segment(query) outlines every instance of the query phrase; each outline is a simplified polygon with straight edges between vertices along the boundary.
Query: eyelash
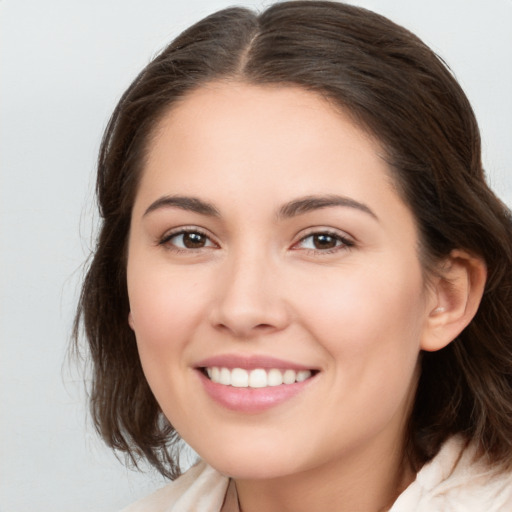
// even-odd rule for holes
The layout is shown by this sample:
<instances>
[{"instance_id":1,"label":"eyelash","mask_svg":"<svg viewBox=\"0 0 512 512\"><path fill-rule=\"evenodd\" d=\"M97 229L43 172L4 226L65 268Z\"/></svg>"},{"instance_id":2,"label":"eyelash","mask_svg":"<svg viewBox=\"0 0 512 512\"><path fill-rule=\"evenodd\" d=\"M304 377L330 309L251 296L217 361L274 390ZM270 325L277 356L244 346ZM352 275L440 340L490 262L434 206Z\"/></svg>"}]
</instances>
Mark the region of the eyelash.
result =
<instances>
[{"instance_id":1,"label":"eyelash","mask_svg":"<svg viewBox=\"0 0 512 512\"><path fill-rule=\"evenodd\" d=\"M165 235L158 241L158 245L163 246L167 249L173 251L177 253L187 253L194 252L213 247L217 245L206 232L202 230L195 227L191 228L181 228L175 231L170 232ZM210 245L194 248L180 247L171 242L173 239L184 235L199 235L205 238L207 243L211 244Z\"/></svg>"},{"instance_id":2,"label":"eyelash","mask_svg":"<svg viewBox=\"0 0 512 512\"><path fill-rule=\"evenodd\" d=\"M300 250L295 248L310 238L321 236L325 236L334 240L336 245L334 247L326 249L310 248L303 249L310 254L321 255L327 255L350 249L355 245L354 241L340 234L340 233L325 229L321 229L313 231L301 237L302 238L291 247L295 250Z\"/></svg>"},{"instance_id":3,"label":"eyelash","mask_svg":"<svg viewBox=\"0 0 512 512\"><path fill-rule=\"evenodd\" d=\"M203 250L218 246L205 231L192 226L191 228L180 228L179 230L171 232L165 235L158 241L158 245L164 247L177 253L189 253ZM300 250L299 246L307 240L314 237L324 236L334 240L335 246L327 249L309 248L302 249L309 254L320 255L326 255L349 249L355 245L354 241L334 231L323 229L319 229L311 232L300 238L298 242L294 243L291 248L293 250ZM185 235L199 235L205 238L208 245L194 248L188 247L180 247L171 242L173 239Z\"/></svg>"}]
</instances>

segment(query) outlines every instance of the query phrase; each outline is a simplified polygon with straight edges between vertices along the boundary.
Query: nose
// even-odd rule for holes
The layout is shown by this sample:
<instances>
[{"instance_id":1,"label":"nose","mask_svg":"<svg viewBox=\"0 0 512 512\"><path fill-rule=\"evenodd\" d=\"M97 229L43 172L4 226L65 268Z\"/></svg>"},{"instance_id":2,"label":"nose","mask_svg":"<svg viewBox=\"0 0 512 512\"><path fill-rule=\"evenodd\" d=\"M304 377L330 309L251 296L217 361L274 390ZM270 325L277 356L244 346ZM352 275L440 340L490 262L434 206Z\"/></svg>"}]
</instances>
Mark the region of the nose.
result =
<instances>
[{"instance_id":1,"label":"nose","mask_svg":"<svg viewBox=\"0 0 512 512\"><path fill-rule=\"evenodd\" d=\"M218 276L218 289L211 312L210 320L214 328L228 332L233 336L240 339L249 338L282 330L289 324L289 312L280 278L278 266L260 253L241 255L230 259L224 263L224 267Z\"/></svg>"}]
</instances>

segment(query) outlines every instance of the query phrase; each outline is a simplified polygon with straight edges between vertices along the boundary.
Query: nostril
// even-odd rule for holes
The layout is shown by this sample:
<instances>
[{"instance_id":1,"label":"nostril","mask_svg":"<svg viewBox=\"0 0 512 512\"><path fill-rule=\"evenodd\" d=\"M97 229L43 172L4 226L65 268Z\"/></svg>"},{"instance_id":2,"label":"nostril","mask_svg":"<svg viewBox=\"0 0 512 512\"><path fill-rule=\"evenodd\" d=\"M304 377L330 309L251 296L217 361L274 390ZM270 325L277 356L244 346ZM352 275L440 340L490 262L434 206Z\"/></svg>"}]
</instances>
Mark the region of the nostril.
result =
<instances>
[{"instance_id":1,"label":"nostril","mask_svg":"<svg viewBox=\"0 0 512 512\"><path fill-rule=\"evenodd\" d=\"M224 332L228 332L238 338L249 337L253 336L253 335L270 333L279 329L279 328L268 323L262 323L254 325L248 324L244 325L232 323L217 323L214 327L219 330Z\"/></svg>"},{"instance_id":2,"label":"nostril","mask_svg":"<svg viewBox=\"0 0 512 512\"><path fill-rule=\"evenodd\" d=\"M268 324L262 323L255 326L254 329L263 330L275 329L275 326Z\"/></svg>"}]
</instances>

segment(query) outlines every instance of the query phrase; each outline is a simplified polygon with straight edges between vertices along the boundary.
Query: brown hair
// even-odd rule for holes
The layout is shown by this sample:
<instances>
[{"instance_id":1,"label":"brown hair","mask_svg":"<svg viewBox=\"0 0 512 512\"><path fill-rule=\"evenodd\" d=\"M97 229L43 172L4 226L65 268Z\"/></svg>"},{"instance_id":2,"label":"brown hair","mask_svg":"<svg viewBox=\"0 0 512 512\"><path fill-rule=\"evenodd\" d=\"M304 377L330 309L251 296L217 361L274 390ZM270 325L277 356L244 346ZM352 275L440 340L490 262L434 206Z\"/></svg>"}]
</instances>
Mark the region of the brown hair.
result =
<instances>
[{"instance_id":1,"label":"brown hair","mask_svg":"<svg viewBox=\"0 0 512 512\"><path fill-rule=\"evenodd\" d=\"M356 121L379 140L403 198L410 207L419 227L423 259L427 268L457 247L484 258L488 269L488 281L479 311L461 335L443 350L421 355L421 375L409 427L409 455L417 467L432 458L450 435L458 433L477 443L493 464L512 465L512 222L508 210L487 187L481 162L479 129L467 98L443 62L414 35L381 16L367 10L335 2L315 1L294 1L275 4L259 15L243 8L231 8L213 14L186 30L143 70L121 98L108 124L100 149L96 190L102 222L96 249L83 285L75 323L75 340L83 323L93 363L91 406L96 427L109 446L128 453L135 462L141 455L169 477L177 476L177 435L162 413L144 378L133 332L129 329L125 255L132 207L151 131L172 105L192 90L212 80L235 79L254 84L296 85L318 93L351 114Z\"/></svg>"}]
</instances>

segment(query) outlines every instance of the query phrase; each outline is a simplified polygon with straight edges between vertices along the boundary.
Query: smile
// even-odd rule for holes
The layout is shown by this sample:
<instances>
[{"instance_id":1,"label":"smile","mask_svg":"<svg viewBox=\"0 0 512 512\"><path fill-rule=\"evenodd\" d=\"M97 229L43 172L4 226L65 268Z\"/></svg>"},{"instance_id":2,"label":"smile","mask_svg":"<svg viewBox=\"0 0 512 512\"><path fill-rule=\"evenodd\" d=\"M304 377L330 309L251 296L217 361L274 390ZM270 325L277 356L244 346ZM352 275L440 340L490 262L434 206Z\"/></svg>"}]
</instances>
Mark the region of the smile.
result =
<instances>
[{"instance_id":1,"label":"smile","mask_svg":"<svg viewBox=\"0 0 512 512\"><path fill-rule=\"evenodd\" d=\"M310 368L299 363L262 355L223 354L198 361L194 367L205 392L208 397L222 407L238 413L249 414L257 414L289 402L296 403L296 397L310 394L307 390L314 386L321 372L319 368Z\"/></svg>"},{"instance_id":2,"label":"smile","mask_svg":"<svg viewBox=\"0 0 512 512\"><path fill-rule=\"evenodd\" d=\"M283 370L275 368L267 369L259 368L248 370L241 368L231 368L214 366L203 369L208 377L212 382L226 386L230 386L238 388L259 388L274 387L284 385L289 385L302 382L312 377L312 370L301 370L297 371L292 369Z\"/></svg>"}]
</instances>

